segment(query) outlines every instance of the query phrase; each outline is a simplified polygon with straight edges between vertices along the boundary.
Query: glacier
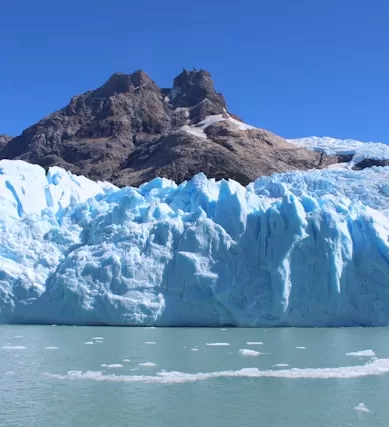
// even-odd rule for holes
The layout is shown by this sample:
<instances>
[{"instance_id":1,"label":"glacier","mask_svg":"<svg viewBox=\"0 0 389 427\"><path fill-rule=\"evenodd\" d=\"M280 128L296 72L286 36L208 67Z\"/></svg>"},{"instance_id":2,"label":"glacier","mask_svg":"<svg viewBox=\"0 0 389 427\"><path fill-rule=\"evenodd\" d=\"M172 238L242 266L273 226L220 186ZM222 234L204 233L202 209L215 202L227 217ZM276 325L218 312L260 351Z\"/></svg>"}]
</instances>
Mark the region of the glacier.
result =
<instances>
[{"instance_id":1,"label":"glacier","mask_svg":"<svg viewBox=\"0 0 389 427\"><path fill-rule=\"evenodd\" d=\"M299 147L308 149L314 151L322 152L328 155L345 155L352 156L349 166L353 166L361 162L366 159L379 160L389 160L389 145L379 142L364 142L351 139L341 139L329 137L323 137L311 136L313 137L308 137L292 139L288 139L289 142Z\"/></svg>"},{"instance_id":2,"label":"glacier","mask_svg":"<svg viewBox=\"0 0 389 427\"><path fill-rule=\"evenodd\" d=\"M361 171L333 170L283 173L261 178L245 187L231 180L216 181L200 174L178 185L164 178L157 178L137 188L118 188L108 183L94 182L55 167L48 170L20 161L1 160L0 168L0 323L28 323L94 325L178 326L368 326L389 325L389 167L375 167Z\"/></svg>"}]
</instances>

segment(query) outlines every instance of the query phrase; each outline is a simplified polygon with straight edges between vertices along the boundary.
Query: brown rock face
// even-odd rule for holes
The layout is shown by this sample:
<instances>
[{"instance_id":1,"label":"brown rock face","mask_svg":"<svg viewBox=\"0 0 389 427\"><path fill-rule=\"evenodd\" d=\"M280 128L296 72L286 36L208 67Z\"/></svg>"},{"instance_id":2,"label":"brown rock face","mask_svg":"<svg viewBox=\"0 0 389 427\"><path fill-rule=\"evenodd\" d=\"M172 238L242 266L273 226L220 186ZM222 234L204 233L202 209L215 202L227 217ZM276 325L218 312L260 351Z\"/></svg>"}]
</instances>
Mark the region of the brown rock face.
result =
<instances>
[{"instance_id":1,"label":"brown rock face","mask_svg":"<svg viewBox=\"0 0 389 427\"><path fill-rule=\"evenodd\" d=\"M119 73L112 75L104 85L97 89L74 97L66 107L44 118L15 138L0 136L0 159L21 159L47 167L55 165L93 179L106 180L118 185L138 185L157 176L162 176L180 182L202 171L209 177L222 178L233 178L244 185L260 176L282 171L301 169L320 168L337 162L336 158L324 157L319 153L297 148L280 137L261 129L242 130L237 117L228 113L224 97L215 90L210 74L203 70L184 71L175 78L172 89L161 89L141 70L128 75ZM219 120L207 126L201 123L206 117L218 115Z\"/></svg>"}]
</instances>

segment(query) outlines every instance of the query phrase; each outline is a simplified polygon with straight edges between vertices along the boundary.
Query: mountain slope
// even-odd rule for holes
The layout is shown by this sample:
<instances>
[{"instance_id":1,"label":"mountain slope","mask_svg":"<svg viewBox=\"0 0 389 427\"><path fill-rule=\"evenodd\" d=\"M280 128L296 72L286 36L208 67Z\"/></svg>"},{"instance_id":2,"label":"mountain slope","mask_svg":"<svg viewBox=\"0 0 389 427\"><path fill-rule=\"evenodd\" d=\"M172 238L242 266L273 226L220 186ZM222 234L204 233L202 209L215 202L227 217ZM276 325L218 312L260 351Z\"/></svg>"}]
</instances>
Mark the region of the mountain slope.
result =
<instances>
[{"instance_id":1,"label":"mountain slope","mask_svg":"<svg viewBox=\"0 0 389 427\"><path fill-rule=\"evenodd\" d=\"M174 79L173 88L159 88L146 73L140 70L129 75L116 73L100 88L73 97L66 107L46 117L0 148L0 159L20 159L46 167L59 166L78 174L82 174L94 180L106 180L118 185L138 185L157 176L167 177L179 182L190 178L201 171L211 178L233 178L245 185L259 176L288 170L321 168L340 160L335 156L324 157L319 153L294 146L284 139L265 130L252 128L227 111L227 106L223 96L215 90L210 74L203 70L184 71Z\"/></svg>"}]
</instances>

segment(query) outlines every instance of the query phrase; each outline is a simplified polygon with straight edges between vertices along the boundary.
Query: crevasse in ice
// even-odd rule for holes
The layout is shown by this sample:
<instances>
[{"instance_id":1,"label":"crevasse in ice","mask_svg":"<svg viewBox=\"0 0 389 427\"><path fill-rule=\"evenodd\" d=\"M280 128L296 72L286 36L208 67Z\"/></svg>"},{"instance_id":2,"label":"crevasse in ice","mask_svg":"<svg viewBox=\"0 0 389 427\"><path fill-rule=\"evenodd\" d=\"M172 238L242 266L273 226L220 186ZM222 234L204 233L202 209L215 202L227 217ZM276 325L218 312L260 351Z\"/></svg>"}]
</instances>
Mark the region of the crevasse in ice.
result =
<instances>
[{"instance_id":1,"label":"crevasse in ice","mask_svg":"<svg viewBox=\"0 0 389 427\"><path fill-rule=\"evenodd\" d=\"M389 168L373 168L362 171L320 171L285 173L259 179L245 188L234 181L214 181L201 174L179 185L169 180L158 178L137 188L118 188L106 183L96 183L54 167L47 174L41 167L18 161L2 160L0 167L0 323L100 324L115 325L277 326L281 325L314 326L389 325L389 229L387 212L389 196Z\"/></svg>"}]
</instances>

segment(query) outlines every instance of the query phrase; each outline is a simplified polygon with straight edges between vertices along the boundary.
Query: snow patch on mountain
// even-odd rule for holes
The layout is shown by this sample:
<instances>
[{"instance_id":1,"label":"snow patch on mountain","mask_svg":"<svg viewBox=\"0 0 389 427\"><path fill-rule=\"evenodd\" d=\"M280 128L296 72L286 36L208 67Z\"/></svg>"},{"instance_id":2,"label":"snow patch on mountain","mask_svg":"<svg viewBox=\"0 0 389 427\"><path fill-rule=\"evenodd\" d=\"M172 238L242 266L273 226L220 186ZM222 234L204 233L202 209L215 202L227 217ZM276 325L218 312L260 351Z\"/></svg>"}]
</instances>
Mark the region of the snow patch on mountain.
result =
<instances>
[{"instance_id":1,"label":"snow patch on mountain","mask_svg":"<svg viewBox=\"0 0 389 427\"><path fill-rule=\"evenodd\" d=\"M181 130L185 131L192 134L203 138L207 138L207 134L203 131L210 126L218 122L226 121L233 125L240 130L244 131L256 128L245 123L235 119L226 112L225 113L216 115L211 115L206 117L205 119L194 125L185 125L181 127Z\"/></svg>"},{"instance_id":2,"label":"snow patch on mountain","mask_svg":"<svg viewBox=\"0 0 389 427\"><path fill-rule=\"evenodd\" d=\"M196 127L201 127L199 128L205 129L211 125L217 122L222 121L227 121L240 129L244 131L245 130L254 129L256 128L252 126L240 121L233 118L226 112L222 113L224 114L212 115L207 117L202 121L197 124Z\"/></svg>"}]
</instances>

